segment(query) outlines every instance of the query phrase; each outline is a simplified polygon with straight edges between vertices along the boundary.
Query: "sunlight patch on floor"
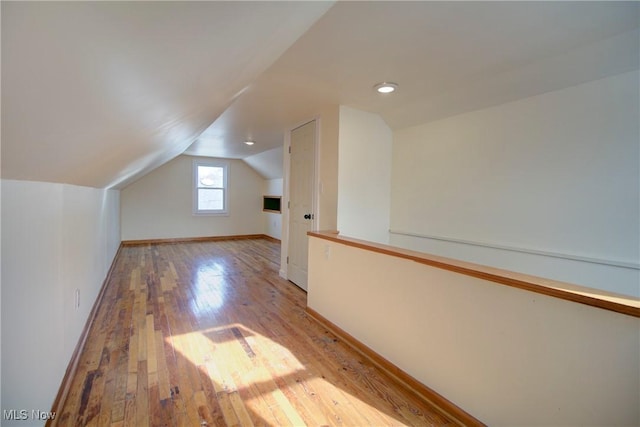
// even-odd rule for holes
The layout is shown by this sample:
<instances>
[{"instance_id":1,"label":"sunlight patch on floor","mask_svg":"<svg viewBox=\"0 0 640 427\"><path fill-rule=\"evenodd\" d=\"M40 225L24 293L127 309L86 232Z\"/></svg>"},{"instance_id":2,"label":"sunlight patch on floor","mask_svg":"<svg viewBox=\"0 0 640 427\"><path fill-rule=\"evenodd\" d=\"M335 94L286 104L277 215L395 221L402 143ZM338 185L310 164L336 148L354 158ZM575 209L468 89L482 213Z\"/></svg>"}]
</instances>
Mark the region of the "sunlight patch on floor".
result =
<instances>
[{"instance_id":1,"label":"sunlight patch on floor","mask_svg":"<svg viewBox=\"0 0 640 427\"><path fill-rule=\"evenodd\" d=\"M278 424L304 425L304 421L285 392L292 393L296 398L296 406L303 400L306 407L331 423L342 421L350 421L357 424L380 425L404 425L340 387L339 373L331 373L332 379L312 373L284 346L241 324L236 323L165 338L176 352L195 366L204 366L220 400L230 399L227 403L240 417L243 411L259 414L270 408L279 408ZM365 414L376 414L374 419L364 419Z\"/></svg>"},{"instance_id":2,"label":"sunlight patch on floor","mask_svg":"<svg viewBox=\"0 0 640 427\"><path fill-rule=\"evenodd\" d=\"M246 368L256 381L265 381L272 377L267 371L255 370L256 366L262 365L253 351L253 347L259 347L263 353L266 348L278 358L286 360L286 364L280 363L275 367L280 375L288 375L305 369L304 365L287 349L281 345L241 324L231 324L223 326L188 333L175 335L164 339L179 353L194 365L199 366L210 361L227 365L231 368Z\"/></svg>"}]
</instances>

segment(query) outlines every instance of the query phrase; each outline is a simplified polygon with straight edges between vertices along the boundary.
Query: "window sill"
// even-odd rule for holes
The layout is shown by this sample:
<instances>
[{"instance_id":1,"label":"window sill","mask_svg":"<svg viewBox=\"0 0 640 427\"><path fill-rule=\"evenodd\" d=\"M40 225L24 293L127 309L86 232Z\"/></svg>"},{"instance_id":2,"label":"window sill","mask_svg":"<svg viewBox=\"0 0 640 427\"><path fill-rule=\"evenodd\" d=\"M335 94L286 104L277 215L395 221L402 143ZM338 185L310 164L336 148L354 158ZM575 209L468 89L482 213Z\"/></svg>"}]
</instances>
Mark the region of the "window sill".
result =
<instances>
[{"instance_id":1,"label":"window sill","mask_svg":"<svg viewBox=\"0 0 640 427\"><path fill-rule=\"evenodd\" d=\"M226 212L211 212L203 211L205 212L199 211L201 212L193 212L193 216L209 216L228 217L230 213Z\"/></svg>"}]
</instances>

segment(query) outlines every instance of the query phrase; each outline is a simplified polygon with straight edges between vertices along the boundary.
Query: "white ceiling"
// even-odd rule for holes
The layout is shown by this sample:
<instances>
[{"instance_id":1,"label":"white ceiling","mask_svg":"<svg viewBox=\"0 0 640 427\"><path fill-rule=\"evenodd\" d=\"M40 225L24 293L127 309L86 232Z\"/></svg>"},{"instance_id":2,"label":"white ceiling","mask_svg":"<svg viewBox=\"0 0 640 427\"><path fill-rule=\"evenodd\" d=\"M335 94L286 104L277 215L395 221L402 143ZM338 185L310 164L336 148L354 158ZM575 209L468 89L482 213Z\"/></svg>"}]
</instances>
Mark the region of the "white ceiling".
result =
<instances>
[{"instance_id":1,"label":"white ceiling","mask_svg":"<svg viewBox=\"0 0 640 427\"><path fill-rule=\"evenodd\" d=\"M544 92L636 68L638 63L637 29L640 21L638 3L509 2L343 2L335 5L210 126L186 152L194 154L243 158L247 155L282 144L282 129L309 118L325 104L341 104L380 114L392 128L400 128ZM399 91L392 96L380 96L371 89L374 83L393 80L401 85ZM249 137L258 142L250 148L239 143Z\"/></svg>"},{"instance_id":2,"label":"white ceiling","mask_svg":"<svg viewBox=\"0 0 640 427\"><path fill-rule=\"evenodd\" d=\"M283 156L284 152L282 143L275 148L264 151L258 153L244 158L243 160L264 178L267 179L275 179L282 178L283 174Z\"/></svg>"},{"instance_id":3,"label":"white ceiling","mask_svg":"<svg viewBox=\"0 0 640 427\"><path fill-rule=\"evenodd\" d=\"M225 109L233 99L268 67L332 5L327 2L2 2L2 178L67 183L98 187L122 186L183 152Z\"/></svg>"},{"instance_id":4,"label":"white ceiling","mask_svg":"<svg viewBox=\"0 0 640 427\"><path fill-rule=\"evenodd\" d=\"M325 13L330 4L302 2L214 3L33 3L7 4L2 2L2 177L106 186L124 184L181 153L220 157L243 158L266 177L281 177L281 163L276 152L258 154L282 146L285 129L313 116L324 106L341 104L377 113L394 129L400 128L541 93L638 68L640 2L338 2ZM385 79L400 83L399 91L389 97L373 93L372 85ZM257 142L251 147L242 143L248 138Z\"/></svg>"}]
</instances>

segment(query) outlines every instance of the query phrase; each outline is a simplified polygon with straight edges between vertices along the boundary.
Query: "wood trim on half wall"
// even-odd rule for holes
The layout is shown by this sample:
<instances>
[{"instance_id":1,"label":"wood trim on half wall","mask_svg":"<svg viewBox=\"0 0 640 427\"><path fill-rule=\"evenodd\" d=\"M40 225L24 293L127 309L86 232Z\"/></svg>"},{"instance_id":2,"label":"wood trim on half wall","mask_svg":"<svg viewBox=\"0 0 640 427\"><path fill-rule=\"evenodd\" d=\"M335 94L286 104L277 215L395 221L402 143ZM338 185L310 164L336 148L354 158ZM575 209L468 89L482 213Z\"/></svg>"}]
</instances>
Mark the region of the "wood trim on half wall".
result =
<instances>
[{"instance_id":1,"label":"wood trim on half wall","mask_svg":"<svg viewBox=\"0 0 640 427\"><path fill-rule=\"evenodd\" d=\"M414 251L343 236L333 232L321 232L307 232L310 236L369 251L413 261L445 270L532 292L607 310L635 317L640 319L640 299L630 296L618 294L607 291L529 275L525 274L449 258Z\"/></svg>"}]
</instances>

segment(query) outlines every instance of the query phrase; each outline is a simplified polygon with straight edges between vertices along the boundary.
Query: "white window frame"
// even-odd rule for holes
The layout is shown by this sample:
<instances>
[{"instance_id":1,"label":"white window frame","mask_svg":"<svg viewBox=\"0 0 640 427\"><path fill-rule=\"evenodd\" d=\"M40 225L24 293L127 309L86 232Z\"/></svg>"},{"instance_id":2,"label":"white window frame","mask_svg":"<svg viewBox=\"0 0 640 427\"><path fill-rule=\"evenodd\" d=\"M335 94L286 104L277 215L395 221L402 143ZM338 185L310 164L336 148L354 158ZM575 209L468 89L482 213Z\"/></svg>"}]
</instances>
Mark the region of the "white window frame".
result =
<instances>
[{"instance_id":1,"label":"white window frame","mask_svg":"<svg viewBox=\"0 0 640 427\"><path fill-rule=\"evenodd\" d=\"M192 183L193 191L193 215L218 216L228 216L228 169L228 162L215 160L193 159L193 179ZM223 209L219 210L204 210L198 209L198 190L200 187L198 180L198 166L213 167L219 167L223 168Z\"/></svg>"}]
</instances>

